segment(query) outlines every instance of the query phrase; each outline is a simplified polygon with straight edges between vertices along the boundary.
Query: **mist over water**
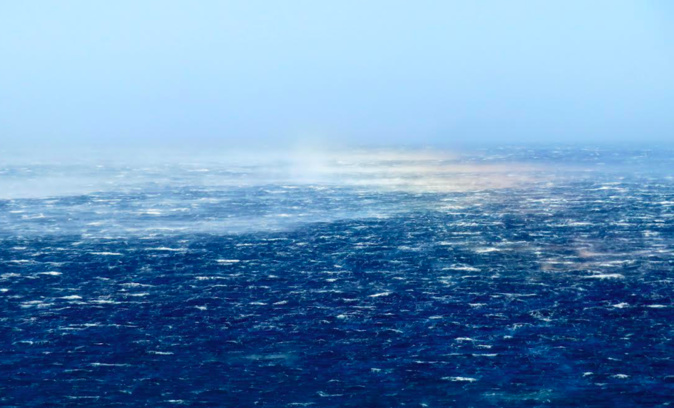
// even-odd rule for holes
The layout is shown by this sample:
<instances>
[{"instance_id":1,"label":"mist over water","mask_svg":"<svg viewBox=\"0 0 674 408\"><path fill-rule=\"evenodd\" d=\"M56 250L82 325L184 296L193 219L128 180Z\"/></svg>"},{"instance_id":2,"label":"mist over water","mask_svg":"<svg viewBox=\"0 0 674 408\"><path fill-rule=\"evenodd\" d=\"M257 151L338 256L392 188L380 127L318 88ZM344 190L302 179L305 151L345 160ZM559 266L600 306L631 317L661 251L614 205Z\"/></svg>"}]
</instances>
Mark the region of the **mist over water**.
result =
<instances>
[{"instance_id":1,"label":"mist over water","mask_svg":"<svg viewBox=\"0 0 674 408\"><path fill-rule=\"evenodd\" d=\"M648 174L666 181L671 175L672 154L668 149L547 146L486 147L469 151L434 147L342 147L337 148L309 147L257 150L245 149L157 148L77 149L43 152L5 150L0 171L0 200L4 210L0 216L0 230L4 235L81 234L86 237L159 235L193 233L226 234L259 231L278 231L318 222L388 217L400 213L423 210L434 211L448 200L460 205L482 199L480 195L505 191L531 191L542 188L550 191L572 181L629 174L633 177Z\"/></svg>"},{"instance_id":2,"label":"mist over water","mask_svg":"<svg viewBox=\"0 0 674 408\"><path fill-rule=\"evenodd\" d=\"M371 148L328 150L302 148L282 151L223 151L137 150L105 152L90 150L77 155L42 157L13 157L0 172L0 196L7 210L1 219L4 231L65 234L80 233L96 236L153 233L206 233L225 234L246 231L283 229L295 225L339 219L382 217L424 205L422 197L435 193L446 194L518 187L540 181L543 166L490 161L488 154L475 163L475 158L437 149Z\"/></svg>"}]
</instances>

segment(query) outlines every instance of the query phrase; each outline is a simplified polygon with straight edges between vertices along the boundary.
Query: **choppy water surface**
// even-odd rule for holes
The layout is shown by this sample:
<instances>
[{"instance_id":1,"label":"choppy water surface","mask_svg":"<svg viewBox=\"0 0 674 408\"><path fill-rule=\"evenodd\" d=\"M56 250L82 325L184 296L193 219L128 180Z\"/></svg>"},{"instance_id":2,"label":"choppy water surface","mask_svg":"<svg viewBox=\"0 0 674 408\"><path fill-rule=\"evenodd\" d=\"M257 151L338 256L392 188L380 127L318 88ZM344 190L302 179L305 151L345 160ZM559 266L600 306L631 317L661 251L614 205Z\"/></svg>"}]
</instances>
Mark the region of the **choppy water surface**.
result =
<instances>
[{"instance_id":1,"label":"choppy water surface","mask_svg":"<svg viewBox=\"0 0 674 408\"><path fill-rule=\"evenodd\" d=\"M0 208L0 406L161 406L380 407L667 406L674 395L674 164L672 152L645 150L506 149L456 156L407 154L328 158L299 167L278 162L243 166L214 161L147 165L10 163L0 169L4 191Z\"/></svg>"}]
</instances>

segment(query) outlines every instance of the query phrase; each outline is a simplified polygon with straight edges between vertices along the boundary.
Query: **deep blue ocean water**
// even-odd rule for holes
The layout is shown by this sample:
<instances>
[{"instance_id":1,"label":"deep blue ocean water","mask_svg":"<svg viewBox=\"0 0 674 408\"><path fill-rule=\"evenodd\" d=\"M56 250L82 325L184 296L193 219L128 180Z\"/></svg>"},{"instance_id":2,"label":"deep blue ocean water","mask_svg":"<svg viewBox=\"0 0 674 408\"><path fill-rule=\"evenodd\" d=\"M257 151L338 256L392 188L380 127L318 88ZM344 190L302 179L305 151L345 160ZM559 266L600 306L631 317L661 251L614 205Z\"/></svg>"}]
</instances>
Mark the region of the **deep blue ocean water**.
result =
<instances>
[{"instance_id":1,"label":"deep blue ocean water","mask_svg":"<svg viewBox=\"0 0 674 408\"><path fill-rule=\"evenodd\" d=\"M669 152L638 150L506 149L463 158L467 162L521 161L547 165L531 180L511 187L439 192L372 189L339 184L265 183L206 187L172 179L80 194L0 199L0 406L33 407L83 406L324 407L471 407L668 406L674 398L674 160ZM0 175L9 178L56 171L55 167L6 166ZM128 171L176 174L172 168Z\"/></svg>"}]
</instances>

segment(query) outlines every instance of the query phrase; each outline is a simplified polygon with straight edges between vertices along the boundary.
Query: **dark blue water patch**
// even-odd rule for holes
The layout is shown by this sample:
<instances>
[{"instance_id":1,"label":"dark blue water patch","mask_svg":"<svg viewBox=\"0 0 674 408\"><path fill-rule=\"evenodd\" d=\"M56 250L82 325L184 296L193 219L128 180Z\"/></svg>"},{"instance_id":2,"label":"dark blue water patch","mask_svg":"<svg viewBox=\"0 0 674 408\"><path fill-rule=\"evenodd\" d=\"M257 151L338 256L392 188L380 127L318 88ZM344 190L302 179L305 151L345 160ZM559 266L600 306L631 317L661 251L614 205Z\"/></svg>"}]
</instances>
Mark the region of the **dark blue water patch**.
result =
<instances>
[{"instance_id":1,"label":"dark blue water patch","mask_svg":"<svg viewBox=\"0 0 674 408\"><path fill-rule=\"evenodd\" d=\"M84 239L78 236L7 237L0 247L2 270L0 363L2 406L174 406L423 406L659 406L669 401L674 390L674 319L671 285L671 218L652 222L664 213L658 205L640 204L624 196L603 209L601 192L547 212L523 211L522 197L505 198L455 215L436 211L414 212L382 220L350 220L314 224L288 232L227 235L190 234L150 238ZM658 235L643 235L646 228Z\"/></svg>"}]
</instances>

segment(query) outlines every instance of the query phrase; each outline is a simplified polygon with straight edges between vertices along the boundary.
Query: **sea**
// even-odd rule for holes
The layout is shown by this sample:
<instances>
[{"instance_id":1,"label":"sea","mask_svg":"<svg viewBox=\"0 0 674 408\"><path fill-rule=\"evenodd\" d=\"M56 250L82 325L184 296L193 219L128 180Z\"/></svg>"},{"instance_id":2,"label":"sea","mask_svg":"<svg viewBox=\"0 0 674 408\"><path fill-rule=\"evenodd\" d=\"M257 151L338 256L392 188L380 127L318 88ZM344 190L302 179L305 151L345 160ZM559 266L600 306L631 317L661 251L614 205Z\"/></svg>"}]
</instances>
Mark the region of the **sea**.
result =
<instances>
[{"instance_id":1,"label":"sea","mask_svg":"<svg viewBox=\"0 0 674 408\"><path fill-rule=\"evenodd\" d=\"M644 146L535 146L480 147L458 152L432 148L297 149L283 152L182 151L160 154L106 152L48 157L2 153L0 164L0 407L23 407L664 407L674 403L674 149Z\"/></svg>"}]
</instances>

